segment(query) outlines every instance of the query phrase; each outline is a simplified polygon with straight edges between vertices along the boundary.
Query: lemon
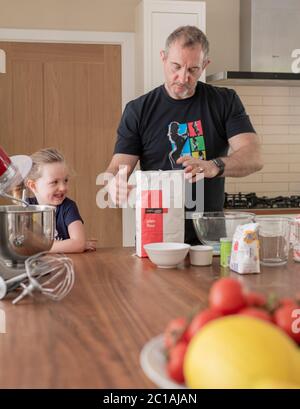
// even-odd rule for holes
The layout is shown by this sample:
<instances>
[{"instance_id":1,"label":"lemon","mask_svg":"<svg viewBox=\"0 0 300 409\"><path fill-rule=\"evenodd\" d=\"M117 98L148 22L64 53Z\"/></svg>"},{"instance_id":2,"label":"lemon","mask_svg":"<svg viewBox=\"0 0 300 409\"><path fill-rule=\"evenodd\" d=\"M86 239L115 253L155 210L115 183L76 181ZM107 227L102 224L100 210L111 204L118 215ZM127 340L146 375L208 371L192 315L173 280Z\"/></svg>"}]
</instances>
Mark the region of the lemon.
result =
<instances>
[{"instance_id":1,"label":"lemon","mask_svg":"<svg viewBox=\"0 0 300 409\"><path fill-rule=\"evenodd\" d=\"M297 346L285 333L272 324L255 318L240 315L231 315L210 322L193 337L186 352L184 363L184 374L186 383L189 388L250 388L263 379L271 379L275 382L300 384L300 354Z\"/></svg>"},{"instance_id":2,"label":"lemon","mask_svg":"<svg viewBox=\"0 0 300 409\"><path fill-rule=\"evenodd\" d=\"M300 384L289 383L280 381L278 381L271 379L262 379L255 384L254 383L253 388L258 389L300 389Z\"/></svg>"},{"instance_id":3,"label":"lemon","mask_svg":"<svg viewBox=\"0 0 300 409\"><path fill-rule=\"evenodd\" d=\"M295 356L293 361L294 365L294 367L296 374L296 378L299 382L300 384L300 349L298 346L298 351L296 352L298 352Z\"/></svg>"}]
</instances>

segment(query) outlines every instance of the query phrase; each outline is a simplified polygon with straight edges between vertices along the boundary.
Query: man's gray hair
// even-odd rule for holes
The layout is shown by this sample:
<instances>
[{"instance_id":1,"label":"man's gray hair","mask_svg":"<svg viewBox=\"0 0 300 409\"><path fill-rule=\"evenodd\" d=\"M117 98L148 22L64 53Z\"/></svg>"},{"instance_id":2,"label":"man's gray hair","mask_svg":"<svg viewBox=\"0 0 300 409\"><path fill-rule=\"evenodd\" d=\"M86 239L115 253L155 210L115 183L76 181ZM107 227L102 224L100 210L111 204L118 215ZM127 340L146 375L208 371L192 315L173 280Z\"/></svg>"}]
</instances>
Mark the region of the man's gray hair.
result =
<instances>
[{"instance_id":1,"label":"man's gray hair","mask_svg":"<svg viewBox=\"0 0 300 409\"><path fill-rule=\"evenodd\" d=\"M204 60L206 60L208 56L209 50L209 43L206 36L200 29L195 26L191 26L187 25L188 26L180 26L170 34L166 40L165 49L165 53L167 54L171 45L178 40L182 40L182 48L191 47L195 45L200 44L204 55Z\"/></svg>"}]
</instances>

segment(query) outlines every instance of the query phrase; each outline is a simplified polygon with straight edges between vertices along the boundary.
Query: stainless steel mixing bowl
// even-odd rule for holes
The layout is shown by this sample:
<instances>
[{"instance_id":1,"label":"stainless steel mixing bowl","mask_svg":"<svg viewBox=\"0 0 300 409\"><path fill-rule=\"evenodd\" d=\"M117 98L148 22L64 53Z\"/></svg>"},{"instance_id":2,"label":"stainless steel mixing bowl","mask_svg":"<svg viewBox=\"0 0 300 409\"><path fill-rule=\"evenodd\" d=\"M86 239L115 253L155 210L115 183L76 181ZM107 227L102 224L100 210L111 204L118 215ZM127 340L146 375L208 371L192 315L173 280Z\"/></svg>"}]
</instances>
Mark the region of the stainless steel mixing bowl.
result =
<instances>
[{"instance_id":1,"label":"stainless steel mixing bowl","mask_svg":"<svg viewBox=\"0 0 300 409\"><path fill-rule=\"evenodd\" d=\"M34 254L44 251L48 251L53 244L55 231L55 207L43 205L31 205L27 207L12 205L10 206L0 206L0 262L4 262L7 266L12 267L24 264L25 259Z\"/></svg>"}]
</instances>

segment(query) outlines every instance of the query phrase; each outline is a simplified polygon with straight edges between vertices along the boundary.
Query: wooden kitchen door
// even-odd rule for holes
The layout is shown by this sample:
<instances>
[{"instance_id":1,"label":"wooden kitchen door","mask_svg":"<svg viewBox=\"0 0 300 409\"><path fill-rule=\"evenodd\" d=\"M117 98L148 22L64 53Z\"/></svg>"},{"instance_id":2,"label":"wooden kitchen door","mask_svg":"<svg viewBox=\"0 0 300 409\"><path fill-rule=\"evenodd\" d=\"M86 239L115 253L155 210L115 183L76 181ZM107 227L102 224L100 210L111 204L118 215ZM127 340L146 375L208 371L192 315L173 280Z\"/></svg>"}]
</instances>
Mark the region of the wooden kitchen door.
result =
<instances>
[{"instance_id":1,"label":"wooden kitchen door","mask_svg":"<svg viewBox=\"0 0 300 409\"><path fill-rule=\"evenodd\" d=\"M96 185L96 176L105 170L111 159L116 138L116 131L121 115L121 47L117 45L33 43L10 42L0 42L0 48L6 53L6 73L0 75L0 144L10 155L19 154L30 154L44 147L55 147L63 153L73 172L70 182L69 197L76 201L84 222L88 238L97 238L99 247L113 247L122 245L122 222L120 209L99 209L96 204L96 195L100 187Z\"/></svg>"}]
</instances>

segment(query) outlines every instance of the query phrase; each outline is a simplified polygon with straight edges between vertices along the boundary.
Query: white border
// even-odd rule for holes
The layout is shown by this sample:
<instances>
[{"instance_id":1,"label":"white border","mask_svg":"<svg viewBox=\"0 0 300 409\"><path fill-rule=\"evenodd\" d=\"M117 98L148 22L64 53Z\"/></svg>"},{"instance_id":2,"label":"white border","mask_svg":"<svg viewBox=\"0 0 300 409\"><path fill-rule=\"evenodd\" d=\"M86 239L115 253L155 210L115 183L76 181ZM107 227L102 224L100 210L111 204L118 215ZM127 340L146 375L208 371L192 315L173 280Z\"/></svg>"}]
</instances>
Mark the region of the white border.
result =
<instances>
[{"instance_id":1,"label":"white border","mask_svg":"<svg viewBox=\"0 0 300 409\"><path fill-rule=\"evenodd\" d=\"M124 110L126 103L135 97L135 34L126 32L106 32L88 31L54 30L41 30L19 29L12 29L0 28L0 41L25 42L77 43L96 44L121 44L122 86L122 110Z\"/></svg>"}]
</instances>

